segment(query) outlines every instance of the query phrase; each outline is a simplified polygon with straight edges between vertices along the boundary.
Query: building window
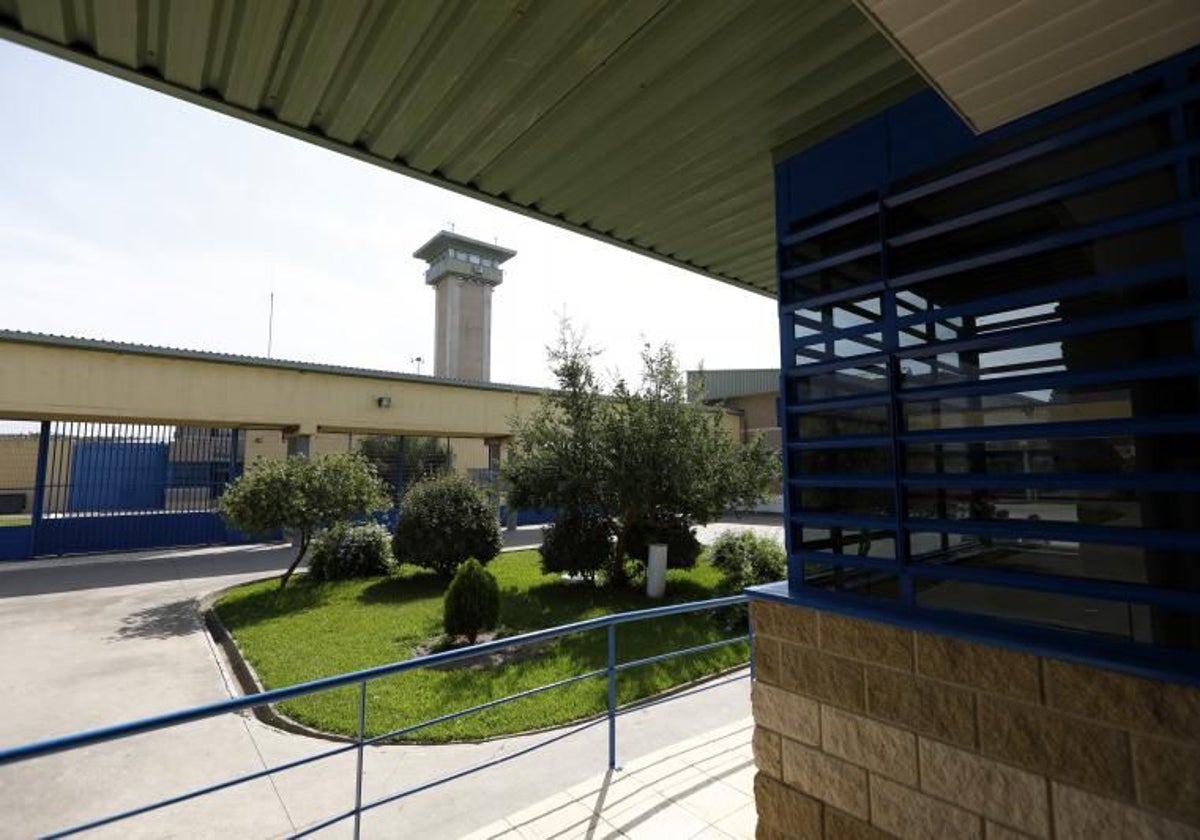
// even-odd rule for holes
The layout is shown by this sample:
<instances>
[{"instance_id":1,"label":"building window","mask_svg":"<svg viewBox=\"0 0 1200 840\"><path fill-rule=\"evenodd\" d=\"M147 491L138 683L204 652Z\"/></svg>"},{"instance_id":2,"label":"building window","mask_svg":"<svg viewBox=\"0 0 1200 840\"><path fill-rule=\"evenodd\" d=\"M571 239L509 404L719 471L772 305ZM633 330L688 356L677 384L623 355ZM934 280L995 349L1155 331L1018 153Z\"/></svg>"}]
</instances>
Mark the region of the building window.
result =
<instances>
[{"instance_id":1,"label":"building window","mask_svg":"<svg viewBox=\"0 0 1200 840\"><path fill-rule=\"evenodd\" d=\"M784 392L791 592L812 599L858 599L936 621L980 617L1076 638L1079 632L1115 643L1200 652L1200 193L1196 186L1198 88L1186 87L1188 74L1168 63L979 138L932 114L944 107L932 93L921 94L867 124L780 164L780 313L786 374ZM1171 61L1188 71L1200 58L1191 52Z\"/></svg>"}]
</instances>

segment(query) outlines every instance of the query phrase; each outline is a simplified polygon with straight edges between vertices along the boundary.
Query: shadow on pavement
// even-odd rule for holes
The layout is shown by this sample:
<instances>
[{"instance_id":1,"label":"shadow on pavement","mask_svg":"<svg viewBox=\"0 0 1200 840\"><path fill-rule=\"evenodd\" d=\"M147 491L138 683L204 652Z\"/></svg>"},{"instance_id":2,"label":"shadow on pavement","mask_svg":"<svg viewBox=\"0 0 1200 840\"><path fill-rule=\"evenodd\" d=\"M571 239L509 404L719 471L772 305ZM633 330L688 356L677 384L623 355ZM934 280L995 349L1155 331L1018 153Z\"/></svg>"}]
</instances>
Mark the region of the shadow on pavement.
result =
<instances>
[{"instance_id":1,"label":"shadow on pavement","mask_svg":"<svg viewBox=\"0 0 1200 840\"><path fill-rule=\"evenodd\" d=\"M215 550L207 549L118 556L72 564L66 564L50 560L35 560L23 562L17 567L0 569L0 598L17 597L190 579L249 573L267 573L281 571L289 565L293 556L291 547L284 545Z\"/></svg>"},{"instance_id":2,"label":"shadow on pavement","mask_svg":"<svg viewBox=\"0 0 1200 840\"><path fill-rule=\"evenodd\" d=\"M196 601L190 597L136 611L122 619L122 623L110 640L145 639L164 639L188 635L203 629L199 616Z\"/></svg>"}]
</instances>

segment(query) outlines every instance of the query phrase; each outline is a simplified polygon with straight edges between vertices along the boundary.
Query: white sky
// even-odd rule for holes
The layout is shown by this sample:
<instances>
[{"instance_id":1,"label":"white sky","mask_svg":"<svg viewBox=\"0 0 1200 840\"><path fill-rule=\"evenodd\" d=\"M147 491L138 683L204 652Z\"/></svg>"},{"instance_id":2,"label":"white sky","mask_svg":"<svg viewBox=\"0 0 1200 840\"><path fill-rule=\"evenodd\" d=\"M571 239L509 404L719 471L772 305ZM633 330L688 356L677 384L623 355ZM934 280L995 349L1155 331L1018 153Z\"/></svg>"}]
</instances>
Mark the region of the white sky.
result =
<instances>
[{"instance_id":1,"label":"white sky","mask_svg":"<svg viewBox=\"0 0 1200 840\"><path fill-rule=\"evenodd\" d=\"M433 291L423 284L423 264L410 253L442 227L517 250L493 302L492 374L494 381L548 385L544 348L556 335L558 314L564 310L603 352L601 367L635 377L641 340L673 342L685 367L773 367L778 365L777 320L773 301L496 208L0 41L0 268L0 328L256 355L265 355L268 292L276 292L274 357L415 372L412 356L425 356L424 373L432 373Z\"/></svg>"}]
</instances>

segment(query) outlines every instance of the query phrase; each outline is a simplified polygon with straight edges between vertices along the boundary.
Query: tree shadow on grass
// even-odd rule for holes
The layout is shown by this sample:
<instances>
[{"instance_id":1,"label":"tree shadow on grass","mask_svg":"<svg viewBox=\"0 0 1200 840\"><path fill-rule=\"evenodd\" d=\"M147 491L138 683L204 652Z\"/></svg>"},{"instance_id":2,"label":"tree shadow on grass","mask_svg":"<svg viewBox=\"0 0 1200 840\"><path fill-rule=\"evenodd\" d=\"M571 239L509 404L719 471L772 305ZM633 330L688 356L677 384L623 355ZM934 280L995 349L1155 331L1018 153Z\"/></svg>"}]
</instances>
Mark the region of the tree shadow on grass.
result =
<instances>
[{"instance_id":1,"label":"tree shadow on grass","mask_svg":"<svg viewBox=\"0 0 1200 840\"><path fill-rule=\"evenodd\" d=\"M634 611L683 602L702 600L712 597L712 593L707 587L690 580L673 580L669 582L666 597L662 599L650 599L638 588L615 590L583 582L559 580L536 585L524 591L511 586L502 593L501 619L506 626L524 629L538 629L581 620L590 613L612 613Z\"/></svg>"},{"instance_id":2,"label":"tree shadow on grass","mask_svg":"<svg viewBox=\"0 0 1200 840\"><path fill-rule=\"evenodd\" d=\"M239 593L221 600L216 607L220 619L231 631L255 625L285 615L292 615L321 607L329 601L329 589L324 585L301 577L282 590L275 585L250 593Z\"/></svg>"},{"instance_id":3,"label":"tree shadow on grass","mask_svg":"<svg viewBox=\"0 0 1200 840\"><path fill-rule=\"evenodd\" d=\"M403 575L383 578L365 588L358 596L359 602L365 604L399 604L441 596L448 585L448 580L432 571L422 570Z\"/></svg>"}]
</instances>

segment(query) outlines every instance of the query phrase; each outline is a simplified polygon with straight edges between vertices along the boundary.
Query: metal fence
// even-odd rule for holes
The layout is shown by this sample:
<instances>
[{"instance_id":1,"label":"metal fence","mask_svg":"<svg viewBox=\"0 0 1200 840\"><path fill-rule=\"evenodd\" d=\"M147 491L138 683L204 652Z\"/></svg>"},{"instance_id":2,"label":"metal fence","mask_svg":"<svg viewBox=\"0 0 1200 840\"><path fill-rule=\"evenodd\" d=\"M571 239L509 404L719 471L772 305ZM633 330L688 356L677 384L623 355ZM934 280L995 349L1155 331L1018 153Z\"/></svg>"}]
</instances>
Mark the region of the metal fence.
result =
<instances>
[{"instance_id":1,"label":"metal fence","mask_svg":"<svg viewBox=\"0 0 1200 840\"><path fill-rule=\"evenodd\" d=\"M683 692L617 706L618 675L632 669L733 644L751 642L750 671L694 686L687 694L707 690L728 682L753 676L753 630L726 639L624 662L617 658L619 625L688 613L716 610L746 604L747 595L734 596L608 615L453 650L147 718L123 724L37 742L0 751L0 767L109 742L121 741L143 734L346 687L358 687L358 733L354 741L306 757L228 779L116 813L54 831L46 837L64 837L132 819L177 804L209 796L232 787L351 752L358 754L353 782L354 806L301 829L292 836L303 837L352 819L355 838L359 836L364 813L527 754L606 722L608 729L607 767L617 769L617 722L620 715L678 698ZM604 678L607 683L606 714L559 731L534 744L432 781L363 802L363 769L366 747L384 743L421 730L585 680ZM607 632L607 666L370 737L366 736L367 686L372 681L412 671L475 658L503 650L524 647L571 635L602 629Z\"/></svg>"},{"instance_id":2,"label":"metal fence","mask_svg":"<svg viewBox=\"0 0 1200 840\"><path fill-rule=\"evenodd\" d=\"M226 484L241 473L245 459L245 437L240 429L122 423L45 421L37 423L5 423L0 435L0 559L21 559L36 556L127 550L243 541L240 535L227 531L216 512L217 502Z\"/></svg>"}]
</instances>

